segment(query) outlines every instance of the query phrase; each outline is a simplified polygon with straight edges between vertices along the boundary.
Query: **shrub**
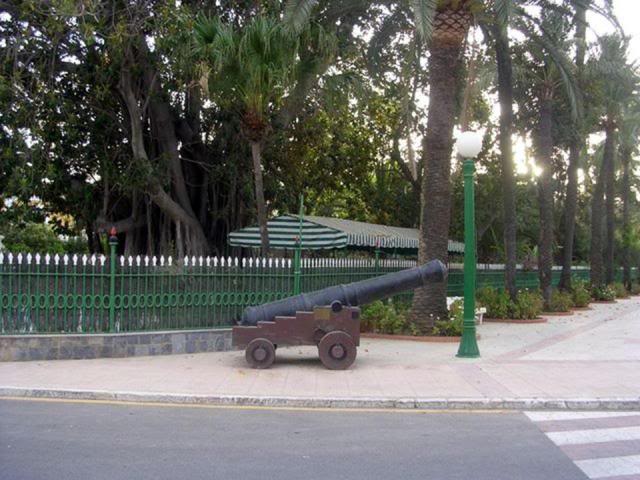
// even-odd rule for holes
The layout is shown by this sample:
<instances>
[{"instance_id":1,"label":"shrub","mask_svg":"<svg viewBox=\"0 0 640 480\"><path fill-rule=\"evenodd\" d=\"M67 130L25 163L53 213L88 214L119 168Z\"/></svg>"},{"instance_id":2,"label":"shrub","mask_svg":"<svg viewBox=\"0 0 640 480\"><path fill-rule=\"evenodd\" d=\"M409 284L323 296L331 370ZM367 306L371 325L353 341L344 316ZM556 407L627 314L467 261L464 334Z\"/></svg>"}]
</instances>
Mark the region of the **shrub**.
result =
<instances>
[{"instance_id":1,"label":"shrub","mask_svg":"<svg viewBox=\"0 0 640 480\"><path fill-rule=\"evenodd\" d=\"M402 334L405 330L407 324L406 320L404 316L394 311L396 310L391 310L391 313L380 319L379 324L379 329L381 333Z\"/></svg>"},{"instance_id":2,"label":"shrub","mask_svg":"<svg viewBox=\"0 0 640 480\"><path fill-rule=\"evenodd\" d=\"M30 253L64 253L64 244L57 236L48 224L28 223L20 228L9 228L3 241L5 249L12 252Z\"/></svg>"},{"instance_id":3,"label":"shrub","mask_svg":"<svg viewBox=\"0 0 640 480\"><path fill-rule=\"evenodd\" d=\"M592 287L592 296L595 301L611 301L615 300L615 291L609 286L603 285L601 286L596 286Z\"/></svg>"},{"instance_id":4,"label":"shrub","mask_svg":"<svg viewBox=\"0 0 640 480\"><path fill-rule=\"evenodd\" d=\"M433 329L433 335L440 336L461 336L463 327L463 300L456 300L450 305L449 312L449 319L445 320L436 320Z\"/></svg>"},{"instance_id":5,"label":"shrub","mask_svg":"<svg viewBox=\"0 0 640 480\"><path fill-rule=\"evenodd\" d=\"M632 283L630 293L633 295L640 295L640 283Z\"/></svg>"},{"instance_id":6,"label":"shrub","mask_svg":"<svg viewBox=\"0 0 640 480\"><path fill-rule=\"evenodd\" d=\"M512 318L517 319L534 319L539 316L543 309L544 302L542 297L539 292L527 290L522 290L518 292L515 303L513 306Z\"/></svg>"},{"instance_id":7,"label":"shrub","mask_svg":"<svg viewBox=\"0 0 640 480\"><path fill-rule=\"evenodd\" d=\"M463 321L462 317L445 320L436 320L433 329L433 335L438 336L461 336L463 328Z\"/></svg>"},{"instance_id":8,"label":"shrub","mask_svg":"<svg viewBox=\"0 0 640 480\"><path fill-rule=\"evenodd\" d=\"M89 252L88 244L86 239L81 237L72 237L63 243L63 246L65 253L72 254L88 254Z\"/></svg>"},{"instance_id":9,"label":"shrub","mask_svg":"<svg viewBox=\"0 0 640 480\"><path fill-rule=\"evenodd\" d=\"M572 294L570 292L566 292L559 290L553 290L551 296L549 304L549 311L554 312L569 312L574 303Z\"/></svg>"},{"instance_id":10,"label":"shrub","mask_svg":"<svg viewBox=\"0 0 640 480\"><path fill-rule=\"evenodd\" d=\"M625 285L621 282L615 282L608 286L614 291L616 299L617 298L626 298L630 295Z\"/></svg>"},{"instance_id":11,"label":"shrub","mask_svg":"<svg viewBox=\"0 0 640 480\"><path fill-rule=\"evenodd\" d=\"M362 329L366 331L372 331L376 333L381 333L400 334L404 332L407 327L407 322L404 316L396 311L396 309L392 303L385 303L381 301L376 301L364 307L361 316L361 321Z\"/></svg>"},{"instance_id":12,"label":"shrub","mask_svg":"<svg viewBox=\"0 0 640 480\"><path fill-rule=\"evenodd\" d=\"M464 311L464 299L458 299L451 304L449 308L449 320L462 320Z\"/></svg>"},{"instance_id":13,"label":"shrub","mask_svg":"<svg viewBox=\"0 0 640 480\"><path fill-rule=\"evenodd\" d=\"M497 319L509 318L512 307L512 303L507 292L489 287L483 287L477 291L477 299L478 305L487 309L486 316L488 318L499 318Z\"/></svg>"},{"instance_id":14,"label":"shrub","mask_svg":"<svg viewBox=\"0 0 640 480\"><path fill-rule=\"evenodd\" d=\"M378 321L381 317L385 315L387 309L384 303L378 300L362 307L361 312L361 319L360 323L362 331L374 331Z\"/></svg>"},{"instance_id":15,"label":"shrub","mask_svg":"<svg viewBox=\"0 0 640 480\"><path fill-rule=\"evenodd\" d=\"M591 300L591 293L586 282L577 280L572 281L572 295L573 305L576 307L583 308L588 306Z\"/></svg>"}]
</instances>

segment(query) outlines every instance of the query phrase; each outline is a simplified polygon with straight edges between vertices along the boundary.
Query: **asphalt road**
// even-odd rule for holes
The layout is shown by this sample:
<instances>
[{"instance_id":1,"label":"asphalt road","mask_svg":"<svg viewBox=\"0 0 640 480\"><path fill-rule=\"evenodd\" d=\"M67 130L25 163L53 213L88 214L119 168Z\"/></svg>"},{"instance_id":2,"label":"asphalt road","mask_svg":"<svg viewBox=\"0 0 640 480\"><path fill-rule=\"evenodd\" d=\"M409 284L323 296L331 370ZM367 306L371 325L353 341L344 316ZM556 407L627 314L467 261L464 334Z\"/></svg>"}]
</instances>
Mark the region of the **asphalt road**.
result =
<instances>
[{"instance_id":1,"label":"asphalt road","mask_svg":"<svg viewBox=\"0 0 640 480\"><path fill-rule=\"evenodd\" d=\"M586 479L579 469L521 413L421 413L199 408L191 407L0 400L0 479L14 480L61 479L209 479L332 479L394 479L553 480Z\"/></svg>"}]
</instances>

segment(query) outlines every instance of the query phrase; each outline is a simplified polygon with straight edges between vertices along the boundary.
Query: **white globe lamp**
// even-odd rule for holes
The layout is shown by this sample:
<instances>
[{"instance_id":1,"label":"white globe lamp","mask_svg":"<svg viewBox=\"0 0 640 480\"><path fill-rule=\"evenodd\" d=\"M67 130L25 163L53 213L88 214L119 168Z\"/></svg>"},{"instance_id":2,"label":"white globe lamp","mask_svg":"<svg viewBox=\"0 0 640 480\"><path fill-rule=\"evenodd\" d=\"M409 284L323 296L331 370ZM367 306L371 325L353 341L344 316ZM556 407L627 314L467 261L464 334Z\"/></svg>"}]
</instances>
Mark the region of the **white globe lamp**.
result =
<instances>
[{"instance_id":1,"label":"white globe lamp","mask_svg":"<svg viewBox=\"0 0 640 480\"><path fill-rule=\"evenodd\" d=\"M456 150L459 155L464 158L476 158L482 149L483 136L482 133L473 131L464 131L458 137L456 143Z\"/></svg>"}]
</instances>

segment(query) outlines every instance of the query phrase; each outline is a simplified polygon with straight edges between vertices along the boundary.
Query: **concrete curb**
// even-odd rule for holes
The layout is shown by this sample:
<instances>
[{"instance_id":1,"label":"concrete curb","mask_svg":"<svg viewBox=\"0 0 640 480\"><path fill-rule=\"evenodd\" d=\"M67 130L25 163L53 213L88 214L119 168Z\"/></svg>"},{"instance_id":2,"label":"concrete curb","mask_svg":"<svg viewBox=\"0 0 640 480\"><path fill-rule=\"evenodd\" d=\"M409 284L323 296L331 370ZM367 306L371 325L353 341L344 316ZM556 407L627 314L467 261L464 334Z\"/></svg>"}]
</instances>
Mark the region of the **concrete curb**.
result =
<instances>
[{"instance_id":1,"label":"concrete curb","mask_svg":"<svg viewBox=\"0 0 640 480\"><path fill-rule=\"evenodd\" d=\"M261 396L207 395L170 393L111 391L100 390L42 389L14 387L0 387L0 398L17 398L103 401L187 405L238 406L294 408L378 409L463 410L511 410L515 411L530 410L581 410L618 411L625 410L640 411L640 397L608 398L460 398L402 398L358 397L350 398L340 397L328 398Z\"/></svg>"}]
</instances>

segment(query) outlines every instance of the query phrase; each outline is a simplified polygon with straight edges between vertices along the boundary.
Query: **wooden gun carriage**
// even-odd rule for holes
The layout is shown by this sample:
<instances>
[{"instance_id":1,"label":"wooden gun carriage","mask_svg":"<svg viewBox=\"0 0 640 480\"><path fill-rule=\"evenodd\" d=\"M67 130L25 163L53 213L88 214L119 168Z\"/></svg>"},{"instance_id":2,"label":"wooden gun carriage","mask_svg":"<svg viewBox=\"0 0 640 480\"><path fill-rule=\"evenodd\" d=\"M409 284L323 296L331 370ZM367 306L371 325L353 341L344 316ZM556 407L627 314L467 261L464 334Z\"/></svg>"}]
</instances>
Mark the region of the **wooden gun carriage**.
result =
<instances>
[{"instance_id":1,"label":"wooden gun carriage","mask_svg":"<svg viewBox=\"0 0 640 480\"><path fill-rule=\"evenodd\" d=\"M245 309L240 325L232 328L232 342L235 347L245 348L246 361L254 368L268 368L274 363L277 346L316 345L323 365L330 369L347 369L355 360L360 338L360 311L359 306L425 285L430 282L442 282L446 277L447 269L440 261L434 260L424 265L345 285L340 285Z\"/></svg>"}]
</instances>

